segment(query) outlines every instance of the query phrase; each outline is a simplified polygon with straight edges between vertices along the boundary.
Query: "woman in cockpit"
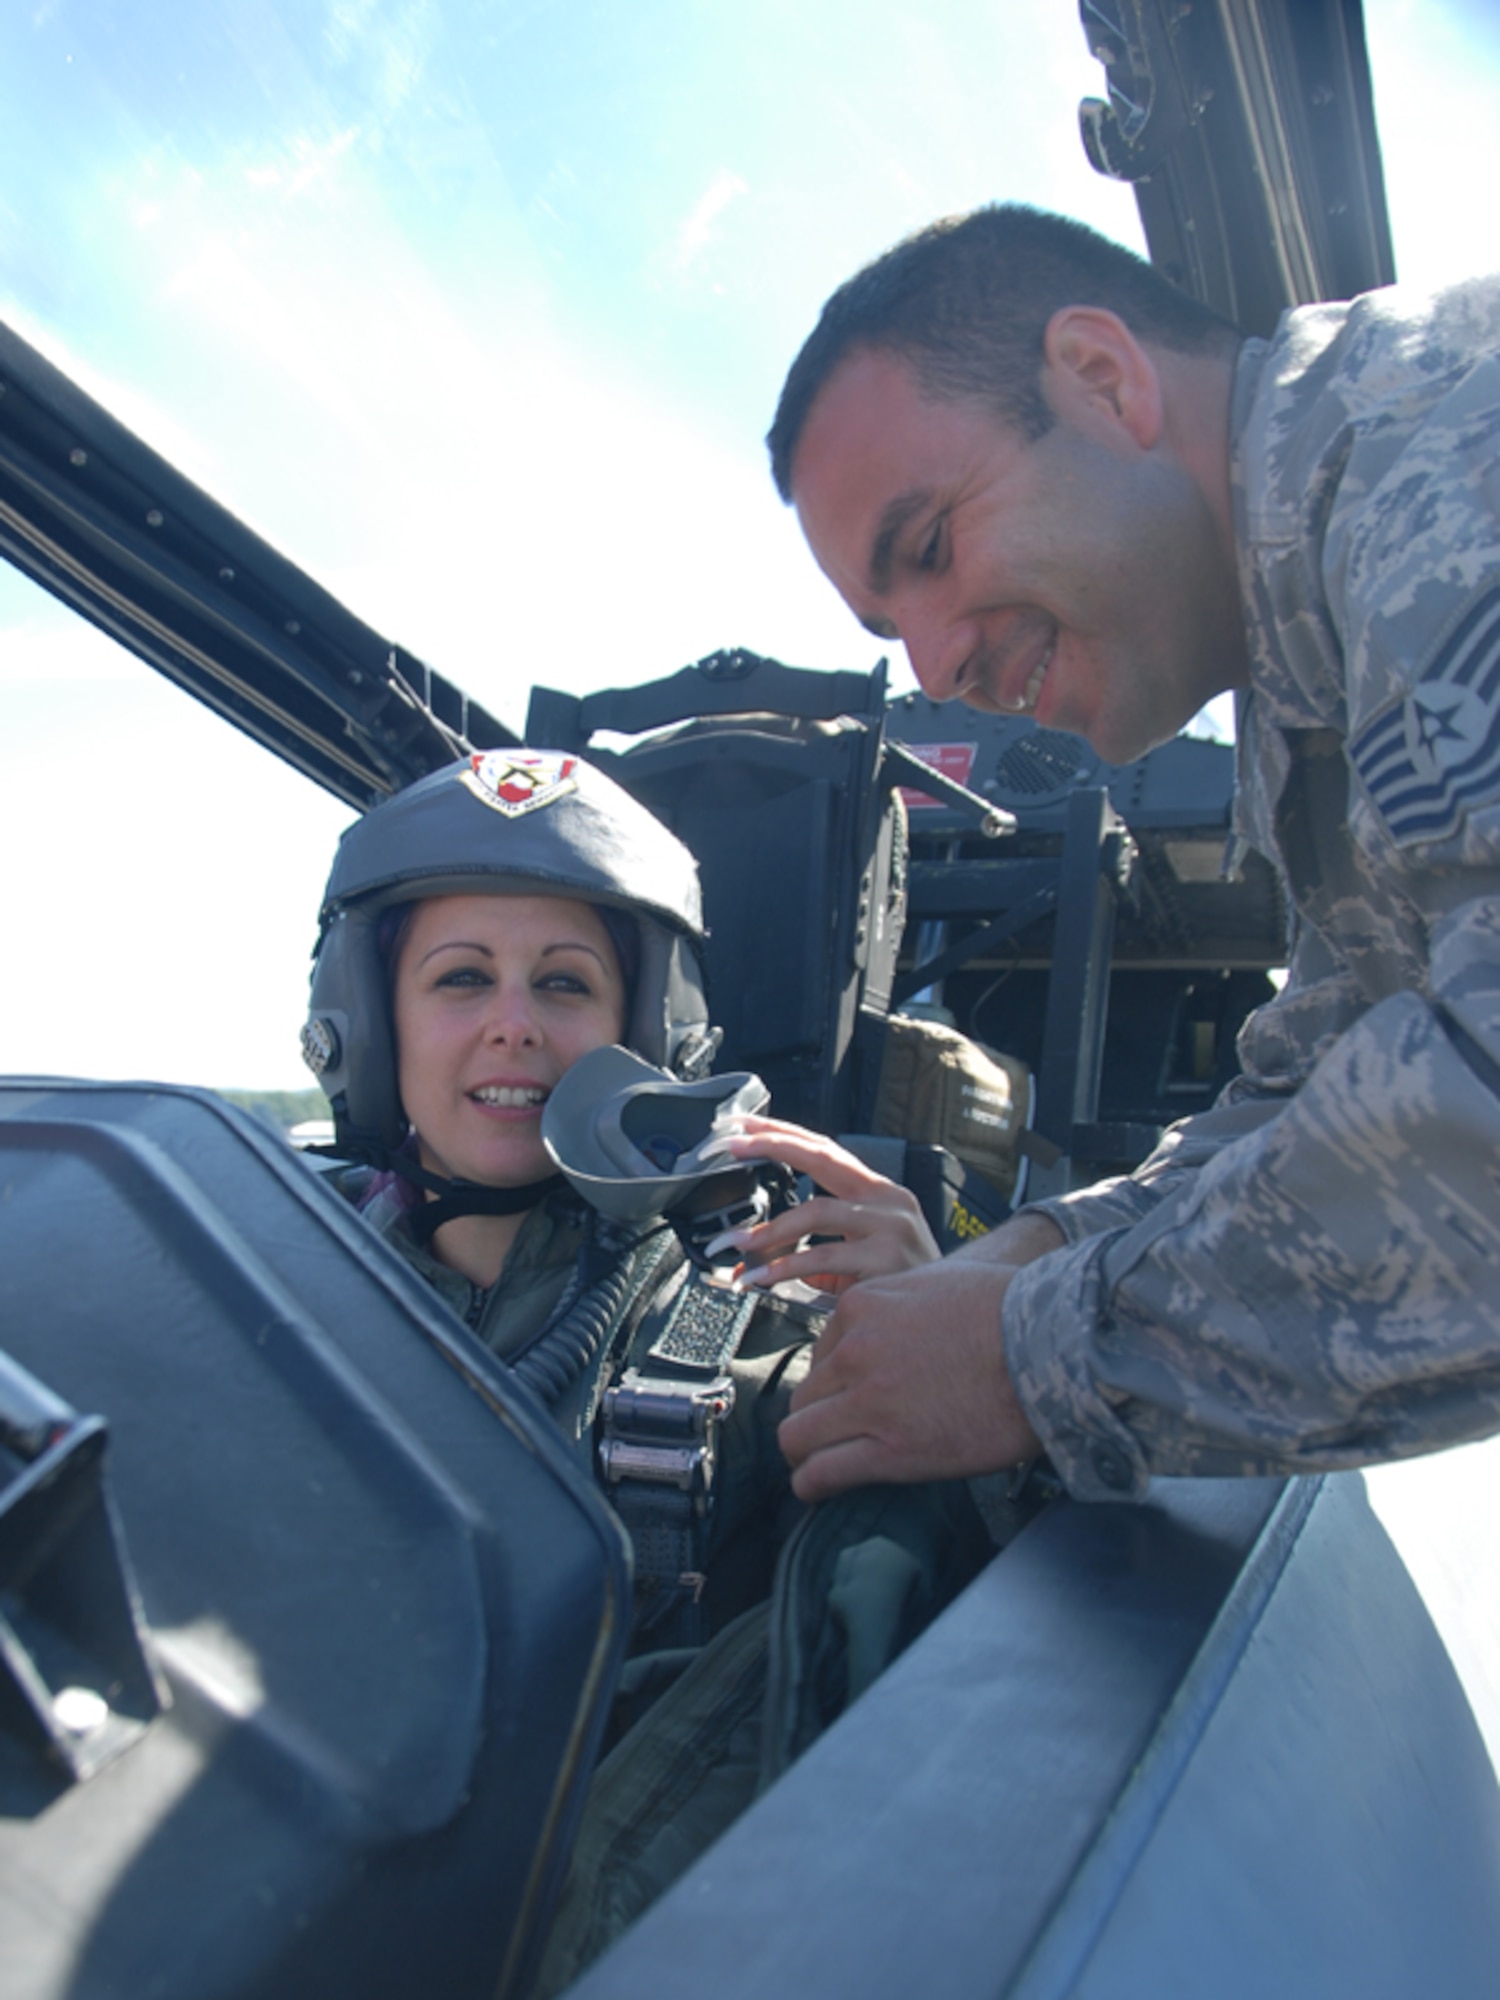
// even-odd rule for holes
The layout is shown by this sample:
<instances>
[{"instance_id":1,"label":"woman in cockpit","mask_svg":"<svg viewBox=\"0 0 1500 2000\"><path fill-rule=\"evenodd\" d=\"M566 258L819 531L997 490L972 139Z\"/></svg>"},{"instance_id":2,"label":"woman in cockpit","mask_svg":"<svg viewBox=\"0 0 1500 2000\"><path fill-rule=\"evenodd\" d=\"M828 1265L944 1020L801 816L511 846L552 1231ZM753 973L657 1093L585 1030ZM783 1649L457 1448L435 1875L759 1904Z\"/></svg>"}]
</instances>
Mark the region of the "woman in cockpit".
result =
<instances>
[{"instance_id":1,"label":"woman in cockpit","mask_svg":"<svg viewBox=\"0 0 1500 2000\"><path fill-rule=\"evenodd\" d=\"M822 1189L792 1221L751 1207L705 1243L635 1203L625 1220L583 1200L543 1137L548 1105L561 1080L601 1051L633 1050L661 1091L711 1100L744 1080L708 1077L714 1047L699 958L703 926L696 866L688 850L623 789L581 758L519 749L473 757L433 774L373 809L344 834L325 891L303 1050L333 1104L338 1188L541 1400L604 1488L635 1546L635 1620L625 1675L542 1985L564 1982L746 1804L760 1781L757 1720L766 1682L768 1603L779 1554L800 1518L775 1432L824 1316L820 1292L938 1255L914 1198L820 1135L752 1114L715 1127L712 1161L744 1183L756 1174L735 1155L776 1156ZM685 1484L632 1477L643 1433L619 1429L673 1393L705 1399ZM630 1854L623 1862L609 1804L623 1786L633 1802ZM658 1774L687 1744L696 1781L652 1791ZM744 1247L765 1289L724 1281ZM707 1364L663 1368L651 1357L675 1351Z\"/></svg>"}]
</instances>

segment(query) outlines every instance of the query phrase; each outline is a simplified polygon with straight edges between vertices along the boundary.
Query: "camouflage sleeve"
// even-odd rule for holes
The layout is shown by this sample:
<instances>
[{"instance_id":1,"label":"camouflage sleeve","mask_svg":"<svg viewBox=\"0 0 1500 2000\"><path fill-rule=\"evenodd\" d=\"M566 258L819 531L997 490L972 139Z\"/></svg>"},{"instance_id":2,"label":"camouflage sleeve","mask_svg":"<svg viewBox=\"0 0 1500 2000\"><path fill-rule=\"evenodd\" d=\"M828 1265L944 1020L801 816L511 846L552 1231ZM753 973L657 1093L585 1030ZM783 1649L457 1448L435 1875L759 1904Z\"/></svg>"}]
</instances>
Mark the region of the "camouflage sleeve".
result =
<instances>
[{"instance_id":1,"label":"camouflage sleeve","mask_svg":"<svg viewBox=\"0 0 1500 2000\"><path fill-rule=\"evenodd\" d=\"M1009 1364L1026 1410L1061 1474L1078 1497L1139 1497L1151 1475L1213 1476L1340 1469L1440 1448L1500 1430L1500 899L1485 899L1458 911L1434 933L1432 994L1399 993L1376 1005L1334 1043L1278 1117L1226 1144L1169 1190L1144 1220L1079 1242L1019 1272L1006 1297L1004 1327Z\"/></svg>"},{"instance_id":2,"label":"camouflage sleeve","mask_svg":"<svg viewBox=\"0 0 1500 2000\"><path fill-rule=\"evenodd\" d=\"M1226 1144L1254 1130L1279 1113L1287 1100L1284 1089L1255 1087L1245 1079L1238 1079L1211 1109L1170 1127L1148 1159L1130 1175L1106 1180L1069 1194L1028 1203L1024 1212L1046 1214L1071 1244L1107 1231L1128 1227L1147 1218L1165 1198L1197 1171Z\"/></svg>"},{"instance_id":3,"label":"camouflage sleeve","mask_svg":"<svg viewBox=\"0 0 1500 2000\"><path fill-rule=\"evenodd\" d=\"M1303 923L1285 992L1250 1021L1240 1045L1246 1076L1210 1114L1178 1130L1135 1180L1051 1209L1070 1244L1014 1278L1003 1309L1007 1355L1025 1408L1075 1494L1138 1497L1153 1474L1246 1474L1340 1468L1436 1449L1500 1429L1500 591L1500 284L1482 282L1416 307L1394 294L1292 317L1290 338L1252 353L1239 461L1246 594L1257 639L1255 693L1241 738L1243 830L1284 865Z\"/></svg>"}]
</instances>

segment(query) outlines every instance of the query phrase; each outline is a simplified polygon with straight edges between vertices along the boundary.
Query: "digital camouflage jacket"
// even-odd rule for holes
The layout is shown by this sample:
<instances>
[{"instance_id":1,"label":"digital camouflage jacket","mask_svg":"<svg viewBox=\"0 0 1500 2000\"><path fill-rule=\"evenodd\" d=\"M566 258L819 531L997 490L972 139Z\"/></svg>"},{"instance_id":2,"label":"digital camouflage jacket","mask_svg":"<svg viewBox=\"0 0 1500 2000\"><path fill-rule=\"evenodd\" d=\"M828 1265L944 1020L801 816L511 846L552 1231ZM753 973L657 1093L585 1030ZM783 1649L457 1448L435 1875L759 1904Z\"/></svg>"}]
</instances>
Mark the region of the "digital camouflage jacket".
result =
<instances>
[{"instance_id":1,"label":"digital camouflage jacket","mask_svg":"<svg viewBox=\"0 0 1500 2000\"><path fill-rule=\"evenodd\" d=\"M1045 1205L1070 1245L1018 1275L1005 1299L1004 1328L1013 1379L1056 1467L1079 1498L1139 1497L1152 1474L1216 1476L1345 1468L1476 1439L1500 1425L1500 278L1426 298L1396 290L1288 313L1272 341L1246 341L1237 364L1231 431L1233 499L1253 677L1239 714L1237 832L1283 870L1297 926L1285 989L1244 1024L1240 1076L1211 1111L1176 1128L1136 1174Z\"/></svg>"}]
</instances>

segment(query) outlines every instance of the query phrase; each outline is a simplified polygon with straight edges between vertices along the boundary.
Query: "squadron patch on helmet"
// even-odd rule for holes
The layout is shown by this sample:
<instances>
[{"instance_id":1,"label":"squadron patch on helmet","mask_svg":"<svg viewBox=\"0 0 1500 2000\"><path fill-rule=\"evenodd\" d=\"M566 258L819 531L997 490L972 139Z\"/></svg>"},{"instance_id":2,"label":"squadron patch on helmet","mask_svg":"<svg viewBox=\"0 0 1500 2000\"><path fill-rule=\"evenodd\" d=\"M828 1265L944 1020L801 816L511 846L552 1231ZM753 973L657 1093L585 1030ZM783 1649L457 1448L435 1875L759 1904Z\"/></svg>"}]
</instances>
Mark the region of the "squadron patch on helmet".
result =
<instances>
[{"instance_id":1,"label":"squadron patch on helmet","mask_svg":"<svg viewBox=\"0 0 1500 2000\"><path fill-rule=\"evenodd\" d=\"M563 753L497 750L472 755L469 768L460 774L462 782L486 805L512 818L544 807L577 789L577 758Z\"/></svg>"},{"instance_id":2,"label":"squadron patch on helmet","mask_svg":"<svg viewBox=\"0 0 1500 2000\"><path fill-rule=\"evenodd\" d=\"M1444 838L1454 832L1468 811L1500 796L1500 586L1490 585L1479 594L1441 645L1412 692L1386 709L1349 741L1350 754L1368 794L1399 845Z\"/></svg>"}]
</instances>

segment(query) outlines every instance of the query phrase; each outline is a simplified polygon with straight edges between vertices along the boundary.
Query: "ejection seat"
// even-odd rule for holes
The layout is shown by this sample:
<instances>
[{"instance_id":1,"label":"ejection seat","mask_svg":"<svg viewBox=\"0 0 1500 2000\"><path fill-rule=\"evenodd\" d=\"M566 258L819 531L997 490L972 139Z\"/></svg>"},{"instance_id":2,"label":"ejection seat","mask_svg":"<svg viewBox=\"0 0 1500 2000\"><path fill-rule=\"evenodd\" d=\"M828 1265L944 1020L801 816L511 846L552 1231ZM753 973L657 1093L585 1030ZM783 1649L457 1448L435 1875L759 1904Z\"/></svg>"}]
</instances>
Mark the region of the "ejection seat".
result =
<instances>
[{"instance_id":1,"label":"ejection seat","mask_svg":"<svg viewBox=\"0 0 1500 2000\"><path fill-rule=\"evenodd\" d=\"M697 854L705 892L709 1002L725 1036L717 1065L759 1073L778 1114L836 1136L916 1193L945 1249L997 1224L1012 1210L1034 1165L1054 1171L1095 1115L1113 911L1121 877L1122 830L1102 792L1083 793L1058 860L985 870L985 909L963 938L927 926L903 947L908 903L908 801L934 798L1002 854L1015 817L927 763L889 735L885 662L866 675L799 670L739 649L714 654L659 682L579 696L535 688L525 729L527 742L588 754L656 812ZM1054 918L1057 1004L1049 1009L1038 1093L1029 1067L952 1031L923 1033L923 994L950 969L1020 928Z\"/></svg>"}]
</instances>

